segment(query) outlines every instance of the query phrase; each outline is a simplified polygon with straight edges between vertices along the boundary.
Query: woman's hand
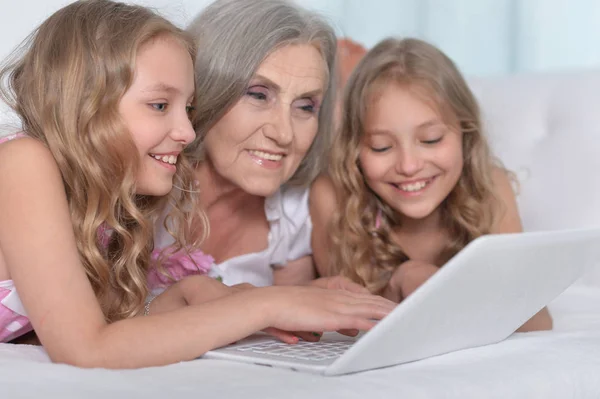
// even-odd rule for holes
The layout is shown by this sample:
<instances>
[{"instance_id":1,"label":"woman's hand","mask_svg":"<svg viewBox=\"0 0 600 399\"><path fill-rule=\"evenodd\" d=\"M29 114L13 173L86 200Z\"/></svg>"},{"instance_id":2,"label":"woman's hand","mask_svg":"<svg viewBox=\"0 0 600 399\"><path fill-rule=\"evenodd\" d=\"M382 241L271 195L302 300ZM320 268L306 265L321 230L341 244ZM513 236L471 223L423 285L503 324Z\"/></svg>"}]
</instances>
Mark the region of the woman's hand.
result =
<instances>
[{"instance_id":1,"label":"woman's hand","mask_svg":"<svg viewBox=\"0 0 600 399\"><path fill-rule=\"evenodd\" d=\"M411 294L435 273L440 269L438 267L429 263L415 260L408 260L400 265L395 271L389 281L383 292L383 296L393 301L398 303Z\"/></svg>"}]
</instances>

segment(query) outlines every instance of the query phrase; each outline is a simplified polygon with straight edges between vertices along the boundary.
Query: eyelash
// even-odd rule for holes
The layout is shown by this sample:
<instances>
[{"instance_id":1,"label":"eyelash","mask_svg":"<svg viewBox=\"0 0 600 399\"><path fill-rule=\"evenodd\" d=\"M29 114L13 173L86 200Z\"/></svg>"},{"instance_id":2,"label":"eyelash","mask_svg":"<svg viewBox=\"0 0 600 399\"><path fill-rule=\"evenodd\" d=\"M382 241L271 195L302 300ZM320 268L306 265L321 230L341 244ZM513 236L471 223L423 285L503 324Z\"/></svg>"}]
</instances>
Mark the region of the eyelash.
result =
<instances>
[{"instance_id":1,"label":"eyelash","mask_svg":"<svg viewBox=\"0 0 600 399\"><path fill-rule=\"evenodd\" d=\"M160 102L162 103L150 103L149 105L155 110L162 113L166 112L168 108L169 104L165 102ZM186 112L189 116L191 114L197 109L193 106L190 105L186 106ZM160 110L159 107L163 107Z\"/></svg>"},{"instance_id":2,"label":"eyelash","mask_svg":"<svg viewBox=\"0 0 600 399\"><path fill-rule=\"evenodd\" d=\"M268 95L265 93L259 91L255 91L248 89L250 90L247 90L246 94L254 99L261 101L265 101L268 100ZM312 104L309 104L298 107L301 110L307 113L312 114L316 113L316 107L313 100L311 99L307 98L301 100L308 100L312 102Z\"/></svg>"},{"instance_id":3,"label":"eyelash","mask_svg":"<svg viewBox=\"0 0 600 399\"><path fill-rule=\"evenodd\" d=\"M311 104L304 105L298 108L302 110L303 111L312 114L316 113L316 107L313 102L312 104ZM311 102L313 101L311 100L310 100ZM309 100L308 98L307 100Z\"/></svg>"},{"instance_id":4,"label":"eyelash","mask_svg":"<svg viewBox=\"0 0 600 399\"><path fill-rule=\"evenodd\" d=\"M249 90L245 93L249 96L257 100L258 100L262 101L267 100L267 96L265 93Z\"/></svg>"},{"instance_id":5,"label":"eyelash","mask_svg":"<svg viewBox=\"0 0 600 399\"><path fill-rule=\"evenodd\" d=\"M391 147L387 146L389 147L377 148L370 147L373 152L380 153L384 152L391 148Z\"/></svg>"},{"instance_id":6,"label":"eyelash","mask_svg":"<svg viewBox=\"0 0 600 399\"><path fill-rule=\"evenodd\" d=\"M166 111L168 107L168 103L164 102L160 102L162 103L150 103L149 105L154 109L157 111L161 112L165 112ZM157 108L157 106L164 106L164 108L162 109Z\"/></svg>"},{"instance_id":7,"label":"eyelash","mask_svg":"<svg viewBox=\"0 0 600 399\"><path fill-rule=\"evenodd\" d=\"M427 140L421 142L424 144L430 145L434 144L439 143L442 139L444 137L440 137L440 138L433 140Z\"/></svg>"}]
</instances>

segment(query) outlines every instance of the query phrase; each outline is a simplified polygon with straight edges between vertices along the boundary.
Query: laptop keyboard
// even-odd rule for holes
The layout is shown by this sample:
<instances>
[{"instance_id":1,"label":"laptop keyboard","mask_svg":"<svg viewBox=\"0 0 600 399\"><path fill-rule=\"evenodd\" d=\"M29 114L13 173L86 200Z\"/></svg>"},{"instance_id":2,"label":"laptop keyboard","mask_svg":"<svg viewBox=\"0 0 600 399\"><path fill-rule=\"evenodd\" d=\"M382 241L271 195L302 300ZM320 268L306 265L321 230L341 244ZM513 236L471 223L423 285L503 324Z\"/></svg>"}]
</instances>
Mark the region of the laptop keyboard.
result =
<instances>
[{"instance_id":1,"label":"laptop keyboard","mask_svg":"<svg viewBox=\"0 0 600 399\"><path fill-rule=\"evenodd\" d=\"M280 342L276 342L258 343L245 345L233 348L239 351L260 354L267 354L273 356L279 356L283 358L315 361L319 361L337 358L347 350L355 342L349 341L327 341L311 342L301 341L296 344L291 345Z\"/></svg>"}]
</instances>

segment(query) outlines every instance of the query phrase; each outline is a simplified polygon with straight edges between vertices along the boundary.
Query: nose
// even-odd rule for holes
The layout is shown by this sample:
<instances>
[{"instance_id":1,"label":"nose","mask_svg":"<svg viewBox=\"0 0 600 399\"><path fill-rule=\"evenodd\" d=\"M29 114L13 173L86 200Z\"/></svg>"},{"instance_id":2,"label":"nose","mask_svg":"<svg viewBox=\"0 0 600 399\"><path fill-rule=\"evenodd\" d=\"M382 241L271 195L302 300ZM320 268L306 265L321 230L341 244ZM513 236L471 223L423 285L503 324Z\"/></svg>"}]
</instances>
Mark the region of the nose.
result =
<instances>
[{"instance_id":1,"label":"nose","mask_svg":"<svg viewBox=\"0 0 600 399\"><path fill-rule=\"evenodd\" d=\"M175 141L179 142L186 146L192 142L196 137L196 133L193 128L192 124L186 112L181 115L177 115L174 126L171 132L171 138Z\"/></svg>"},{"instance_id":2,"label":"nose","mask_svg":"<svg viewBox=\"0 0 600 399\"><path fill-rule=\"evenodd\" d=\"M418 149L412 146L399 149L398 160L396 163L396 171L400 174L407 176L412 176L418 173L422 168L423 162L418 152Z\"/></svg>"},{"instance_id":3,"label":"nose","mask_svg":"<svg viewBox=\"0 0 600 399\"><path fill-rule=\"evenodd\" d=\"M269 117L270 120L264 125L264 133L266 137L276 142L278 146L285 147L292 143L294 132L291 115L289 107L282 106L280 107L275 107Z\"/></svg>"}]
</instances>

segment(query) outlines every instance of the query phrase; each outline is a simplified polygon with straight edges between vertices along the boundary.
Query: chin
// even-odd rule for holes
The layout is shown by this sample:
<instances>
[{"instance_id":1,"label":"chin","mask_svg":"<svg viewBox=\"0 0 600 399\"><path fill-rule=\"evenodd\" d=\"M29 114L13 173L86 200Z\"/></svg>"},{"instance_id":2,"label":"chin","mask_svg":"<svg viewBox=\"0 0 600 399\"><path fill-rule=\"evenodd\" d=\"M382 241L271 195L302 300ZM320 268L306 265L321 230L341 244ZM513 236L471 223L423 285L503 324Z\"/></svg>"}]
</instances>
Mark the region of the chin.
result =
<instances>
[{"instance_id":1,"label":"chin","mask_svg":"<svg viewBox=\"0 0 600 399\"><path fill-rule=\"evenodd\" d=\"M422 209L400 210L399 212L407 218L417 221L426 219L432 215L436 211L437 207L429 207Z\"/></svg>"},{"instance_id":2,"label":"chin","mask_svg":"<svg viewBox=\"0 0 600 399\"><path fill-rule=\"evenodd\" d=\"M274 186L270 185L262 185L258 184L254 185L251 184L241 188L246 192L251 195L265 197L269 197L276 193L281 186L279 185Z\"/></svg>"},{"instance_id":3,"label":"chin","mask_svg":"<svg viewBox=\"0 0 600 399\"><path fill-rule=\"evenodd\" d=\"M165 185L157 186L159 185L142 187L136 190L136 194L149 196L160 197L165 196L169 194L173 188L172 184Z\"/></svg>"}]
</instances>

